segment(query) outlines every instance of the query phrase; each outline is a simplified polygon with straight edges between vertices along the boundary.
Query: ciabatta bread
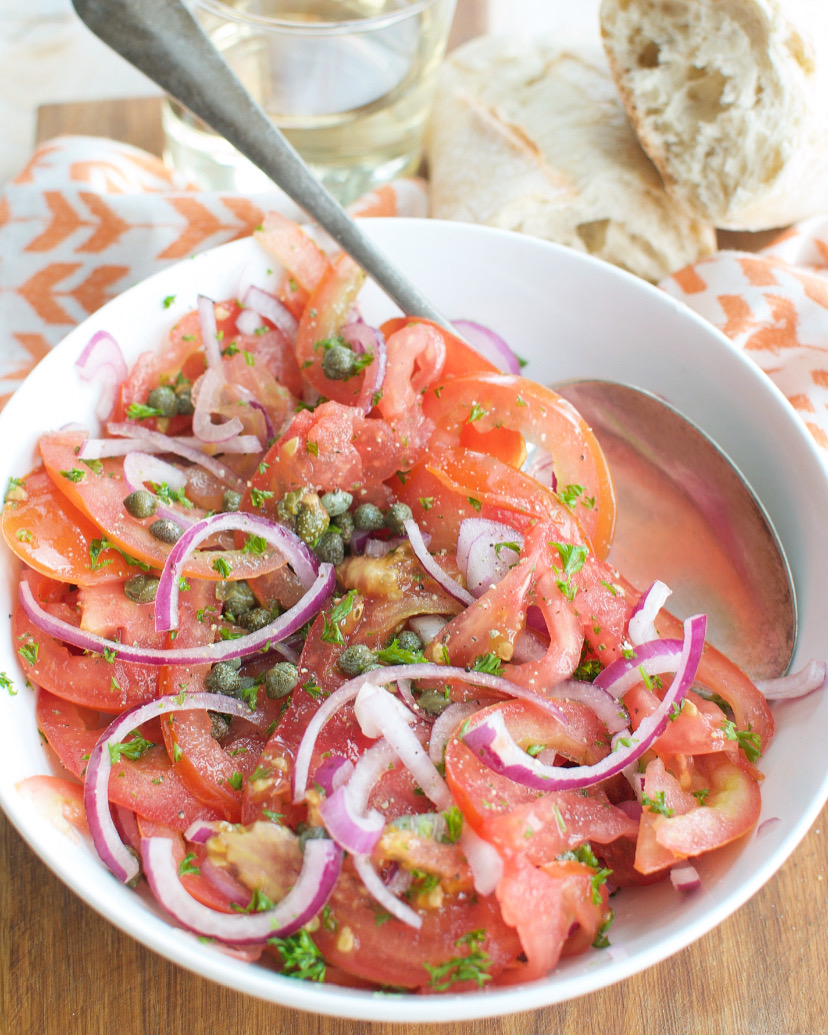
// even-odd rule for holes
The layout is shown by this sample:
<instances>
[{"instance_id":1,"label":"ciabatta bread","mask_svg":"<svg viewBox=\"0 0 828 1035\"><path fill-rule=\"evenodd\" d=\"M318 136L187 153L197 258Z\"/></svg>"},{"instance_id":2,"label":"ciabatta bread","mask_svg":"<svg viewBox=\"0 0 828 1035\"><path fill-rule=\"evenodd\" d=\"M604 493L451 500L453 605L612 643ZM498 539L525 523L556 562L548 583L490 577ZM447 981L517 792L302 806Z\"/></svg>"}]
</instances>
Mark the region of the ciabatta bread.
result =
<instances>
[{"instance_id":1,"label":"ciabatta bread","mask_svg":"<svg viewBox=\"0 0 828 1035\"><path fill-rule=\"evenodd\" d=\"M760 230L783 226L828 209L828 0L602 0L600 14L602 37L617 86L642 146L657 166L670 192L697 217L729 230Z\"/></svg>"},{"instance_id":2,"label":"ciabatta bread","mask_svg":"<svg viewBox=\"0 0 828 1035\"><path fill-rule=\"evenodd\" d=\"M597 40L594 46L563 47L555 40L481 37L454 51L442 70L427 143L432 216L481 223L539 236L603 258L654 282L711 252L716 244L710 225L689 216L668 196L656 171L639 146L627 120Z\"/></svg>"}]
</instances>

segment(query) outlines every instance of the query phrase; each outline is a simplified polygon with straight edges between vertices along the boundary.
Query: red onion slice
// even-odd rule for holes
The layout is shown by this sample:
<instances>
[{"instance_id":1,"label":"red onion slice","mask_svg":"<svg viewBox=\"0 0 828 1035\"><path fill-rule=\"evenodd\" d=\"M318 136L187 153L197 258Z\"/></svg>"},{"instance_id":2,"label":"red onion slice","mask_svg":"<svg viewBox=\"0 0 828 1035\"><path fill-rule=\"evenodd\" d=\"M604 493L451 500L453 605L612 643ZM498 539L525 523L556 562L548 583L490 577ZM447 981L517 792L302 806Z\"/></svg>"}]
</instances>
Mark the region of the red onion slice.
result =
<instances>
[{"instance_id":1,"label":"red onion slice","mask_svg":"<svg viewBox=\"0 0 828 1035\"><path fill-rule=\"evenodd\" d=\"M206 443L224 443L239 435L245 429L242 421L235 416L224 422L217 424L212 421L211 414L218 411L221 404L221 396L226 383L220 367L209 367L193 386L193 396L195 404L192 420L192 428L196 437Z\"/></svg>"},{"instance_id":2,"label":"red onion slice","mask_svg":"<svg viewBox=\"0 0 828 1035\"><path fill-rule=\"evenodd\" d=\"M172 839L151 836L142 840L142 857L146 878L158 903L183 926L203 936L212 937L231 945L261 944L273 937L284 937L294 932L316 916L328 900L341 870L342 850L329 839L311 839L305 843L303 865L296 882L284 899L272 909L248 914L219 912L195 900L182 886L174 859Z\"/></svg>"},{"instance_id":3,"label":"red onion slice","mask_svg":"<svg viewBox=\"0 0 828 1035\"><path fill-rule=\"evenodd\" d=\"M373 863L367 855L353 857L354 866L365 887L375 900L389 913L413 928L418 929L422 926L422 918L409 906L398 898L393 893L384 883L374 867Z\"/></svg>"},{"instance_id":4,"label":"red onion slice","mask_svg":"<svg viewBox=\"0 0 828 1035\"><path fill-rule=\"evenodd\" d=\"M609 733L614 735L629 726L629 716L625 708L612 694L593 683L570 679L551 687L546 693L550 699L575 701L586 705L606 726Z\"/></svg>"},{"instance_id":5,"label":"red onion slice","mask_svg":"<svg viewBox=\"0 0 828 1035\"><path fill-rule=\"evenodd\" d=\"M341 755L333 755L323 762L317 769L314 775L314 783L321 787L326 796L330 795L349 780L354 770L354 764L348 759Z\"/></svg>"},{"instance_id":6,"label":"red onion slice","mask_svg":"<svg viewBox=\"0 0 828 1035\"><path fill-rule=\"evenodd\" d=\"M462 319L452 321L453 326L459 335L463 338L478 352L485 358L491 361L502 373L521 374L521 364L519 359L507 344L504 339L489 328L473 321Z\"/></svg>"},{"instance_id":7,"label":"red onion slice","mask_svg":"<svg viewBox=\"0 0 828 1035\"><path fill-rule=\"evenodd\" d=\"M455 702L447 706L434 722L429 741L429 756L432 762L436 765L443 763L446 745L457 728L468 718L480 710L481 705L478 701Z\"/></svg>"},{"instance_id":8,"label":"red onion slice","mask_svg":"<svg viewBox=\"0 0 828 1035\"><path fill-rule=\"evenodd\" d=\"M437 637L448 622L446 617L439 615L418 615L409 619L408 624L411 629L419 636L423 644L427 645Z\"/></svg>"},{"instance_id":9,"label":"red onion slice","mask_svg":"<svg viewBox=\"0 0 828 1035\"><path fill-rule=\"evenodd\" d=\"M461 846L471 869L475 889L479 895L488 895L494 892L503 874L503 860L495 847L477 834L469 825L464 823L460 839Z\"/></svg>"},{"instance_id":10,"label":"red onion slice","mask_svg":"<svg viewBox=\"0 0 828 1035\"><path fill-rule=\"evenodd\" d=\"M174 545L167 557L159 582L156 596L155 627L157 631L168 631L178 626L178 602L180 581L186 561L201 542L217 533L225 531L238 531L264 539L272 547L289 563L306 590L312 585L320 569L318 559L302 540L287 528L262 516L239 512L212 515L194 523Z\"/></svg>"},{"instance_id":11,"label":"red onion slice","mask_svg":"<svg viewBox=\"0 0 828 1035\"><path fill-rule=\"evenodd\" d=\"M471 593L450 576L443 571L430 555L419 528L414 520L408 519L403 524L405 531L417 559L429 575L448 593L466 606L473 604L475 599Z\"/></svg>"},{"instance_id":12,"label":"red onion slice","mask_svg":"<svg viewBox=\"0 0 828 1035\"><path fill-rule=\"evenodd\" d=\"M269 624L242 637L190 648L155 649L136 646L105 638L83 630L43 610L36 601L28 583L24 580L19 584L18 593L21 606L34 625L54 638L93 653L102 654L106 652L124 662L149 665L184 665L213 664L219 661L245 657L254 653L271 649L280 651L280 641L287 638L298 630L321 610L335 588L336 578L333 566L326 563L321 565L316 580L299 602Z\"/></svg>"},{"instance_id":13,"label":"red onion slice","mask_svg":"<svg viewBox=\"0 0 828 1035\"><path fill-rule=\"evenodd\" d=\"M429 799L443 811L450 809L455 804L450 791L409 724L417 721L416 717L390 693L381 687L365 683L358 693L355 704L355 712L365 735L371 737L383 736Z\"/></svg>"},{"instance_id":14,"label":"red onion slice","mask_svg":"<svg viewBox=\"0 0 828 1035\"><path fill-rule=\"evenodd\" d=\"M650 675L675 671L682 653L682 642L674 639L657 639L636 646L632 657L618 659L606 667L594 680L594 685L609 692L615 699L620 699L630 688L643 680L643 674Z\"/></svg>"},{"instance_id":15,"label":"red onion slice","mask_svg":"<svg viewBox=\"0 0 828 1035\"><path fill-rule=\"evenodd\" d=\"M113 408L119 386L128 377L128 369L119 345L109 332L101 330L94 334L79 356L75 366L82 379L90 382L96 380L101 383L101 394L95 412L99 420L105 420Z\"/></svg>"},{"instance_id":16,"label":"red onion slice","mask_svg":"<svg viewBox=\"0 0 828 1035\"><path fill-rule=\"evenodd\" d=\"M674 888L680 892L687 893L697 890L701 887L701 881L698 873L695 867L689 863L682 863L672 867L670 871L670 879Z\"/></svg>"},{"instance_id":17,"label":"red onion slice","mask_svg":"<svg viewBox=\"0 0 828 1035\"><path fill-rule=\"evenodd\" d=\"M253 336L259 328L263 326L261 317L258 312L251 308L244 308L238 315L236 321L236 328L239 333L246 336Z\"/></svg>"},{"instance_id":18,"label":"red onion slice","mask_svg":"<svg viewBox=\"0 0 828 1035\"><path fill-rule=\"evenodd\" d=\"M112 762L110 747L121 743L126 736L148 720L167 713L196 709L207 709L234 716L245 716L250 714L249 706L241 701L218 694L200 693L167 697L131 708L113 721L100 737L90 755L84 779L84 802L90 833L99 856L120 881L127 883L139 874L139 863L121 840L110 810L108 788Z\"/></svg>"},{"instance_id":19,"label":"red onion slice","mask_svg":"<svg viewBox=\"0 0 828 1035\"><path fill-rule=\"evenodd\" d=\"M666 728L673 706L681 701L692 686L704 646L706 615L696 615L685 622L685 638L676 672L658 708L642 721L635 733L625 737L615 737L612 752L596 764L576 766L571 768L547 765L523 751L510 735L500 711L495 712L464 735L463 741L492 770L525 786L542 791L551 791L586 787L621 772L639 758Z\"/></svg>"},{"instance_id":20,"label":"red onion slice","mask_svg":"<svg viewBox=\"0 0 828 1035\"><path fill-rule=\"evenodd\" d=\"M179 447L197 451L200 455L199 459L219 453L247 454L262 452L262 443L256 435L247 434L238 436L218 446L205 443L192 436L162 436L163 442L151 442L140 437L124 439L109 438L105 439L89 438L85 440L78 453L79 458L91 460L126 455L138 448L148 454L177 453Z\"/></svg>"},{"instance_id":21,"label":"red onion slice","mask_svg":"<svg viewBox=\"0 0 828 1035\"><path fill-rule=\"evenodd\" d=\"M519 559L519 551L523 544L523 535L506 524L481 518L468 518L461 523L457 543L457 556L458 564L465 577L468 589L476 599L492 586L499 582ZM518 552L502 544L515 543L518 547Z\"/></svg>"},{"instance_id":22,"label":"red onion slice","mask_svg":"<svg viewBox=\"0 0 828 1035\"><path fill-rule=\"evenodd\" d=\"M504 696L526 700L554 716L566 725L568 720L560 708L553 702L534 692L500 677L456 667L427 663L410 665L392 666L369 671L348 681L326 699L314 714L306 728L295 757L294 770L294 802L298 804L304 800L313 749L319 734L333 714L356 697L360 689L366 684L376 685L389 684L404 679L412 680L435 679L442 681L460 681L489 689Z\"/></svg>"},{"instance_id":23,"label":"red onion slice","mask_svg":"<svg viewBox=\"0 0 828 1035\"><path fill-rule=\"evenodd\" d=\"M208 368L219 368L221 363L221 352L219 344L214 301L203 295L199 295L197 299L197 306L206 361Z\"/></svg>"},{"instance_id":24,"label":"red onion slice","mask_svg":"<svg viewBox=\"0 0 828 1035\"><path fill-rule=\"evenodd\" d=\"M298 321L282 302L273 295L258 286L251 285L245 294L243 300L245 306L249 306L255 313L271 322L278 330L282 332L291 345L295 345L298 331Z\"/></svg>"},{"instance_id":25,"label":"red onion slice","mask_svg":"<svg viewBox=\"0 0 828 1035\"><path fill-rule=\"evenodd\" d=\"M186 444L180 439L124 422L109 422L106 427L109 434L143 442L141 448L148 452L145 442L157 447L160 452L173 454L189 460L209 471L225 484L241 492L246 489L245 482L234 473L229 467L207 455L200 449ZM83 457L84 449L82 445L79 455Z\"/></svg>"},{"instance_id":26,"label":"red onion slice","mask_svg":"<svg viewBox=\"0 0 828 1035\"><path fill-rule=\"evenodd\" d=\"M637 603L630 618L628 626L628 632L631 643L636 646L659 638L655 625L655 619L672 592L670 588L663 582L656 580L642 596Z\"/></svg>"},{"instance_id":27,"label":"red onion slice","mask_svg":"<svg viewBox=\"0 0 828 1035\"><path fill-rule=\"evenodd\" d=\"M184 489L187 484L187 473L156 456L135 449L124 456L124 481L130 491L147 490L145 483L165 484L175 491ZM157 494L151 493L156 499L156 518L169 518L185 528L194 524L196 519L182 510L168 506L158 499Z\"/></svg>"},{"instance_id":28,"label":"red onion slice","mask_svg":"<svg viewBox=\"0 0 828 1035\"><path fill-rule=\"evenodd\" d=\"M368 801L371 791L397 757L388 741L382 740L366 751L359 759L350 778L321 803L319 811L328 833L339 846L354 855L369 855L379 840L385 825L385 819L379 811L368 808Z\"/></svg>"},{"instance_id":29,"label":"red onion slice","mask_svg":"<svg viewBox=\"0 0 828 1035\"><path fill-rule=\"evenodd\" d=\"M369 414L376 404L377 393L381 391L385 378L387 366L387 351L385 339L381 332L363 321L359 320L345 325L342 331L343 338L349 343L356 354L371 352L374 360L366 367L360 393L354 405Z\"/></svg>"},{"instance_id":30,"label":"red onion slice","mask_svg":"<svg viewBox=\"0 0 828 1035\"><path fill-rule=\"evenodd\" d=\"M756 686L768 700L782 700L793 699L804 696L825 686L828 675L828 666L825 662L817 661L812 659L801 669L795 673L769 680L757 681Z\"/></svg>"}]
</instances>

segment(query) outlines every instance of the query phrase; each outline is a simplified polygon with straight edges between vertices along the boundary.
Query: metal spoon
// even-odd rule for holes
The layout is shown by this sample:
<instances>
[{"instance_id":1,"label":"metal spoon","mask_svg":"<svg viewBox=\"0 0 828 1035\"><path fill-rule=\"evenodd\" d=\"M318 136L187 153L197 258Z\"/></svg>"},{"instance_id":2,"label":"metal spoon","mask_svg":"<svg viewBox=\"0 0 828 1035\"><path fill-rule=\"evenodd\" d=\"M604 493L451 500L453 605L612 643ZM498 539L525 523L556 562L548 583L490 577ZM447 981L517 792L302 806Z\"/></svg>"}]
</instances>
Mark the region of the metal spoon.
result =
<instances>
[{"instance_id":1,"label":"metal spoon","mask_svg":"<svg viewBox=\"0 0 828 1035\"><path fill-rule=\"evenodd\" d=\"M785 672L791 659L797 632L796 604L791 574L780 542L766 512L737 468L705 434L671 406L645 390L613 382L585 380L554 386L577 408L592 427L607 456L616 483L618 521L609 560L634 584L644 589L659 578L674 590L666 607L681 618L704 610L708 615L708 639L755 679L771 678Z\"/></svg>"},{"instance_id":2,"label":"metal spoon","mask_svg":"<svg viewBox=\"0 0 828 1035\"><path fill-rule=\"evenodd\" d=\"M796 634L796 612L791 578L779 541L751 490L725 457L698 431L652 396L609 383L589 382L564 390L593 425L609 456L619 490L619 526L612 558L629 579L643 588L658 577L674 588L671 606L680 616L701 609L710 614L710 638L757 679L784 673L791 657ZM221 135L283 189L343 247L405 313L450 325L364 234L306 166L303 160L242 86L181 0L72 0L80 17L95 34ZM705 480L695 493L686 491L701 470ZM660 535L668 525L675 529L663 543ZM669 503L669 523L662 519Z\"/></svg>"}]
</instances>

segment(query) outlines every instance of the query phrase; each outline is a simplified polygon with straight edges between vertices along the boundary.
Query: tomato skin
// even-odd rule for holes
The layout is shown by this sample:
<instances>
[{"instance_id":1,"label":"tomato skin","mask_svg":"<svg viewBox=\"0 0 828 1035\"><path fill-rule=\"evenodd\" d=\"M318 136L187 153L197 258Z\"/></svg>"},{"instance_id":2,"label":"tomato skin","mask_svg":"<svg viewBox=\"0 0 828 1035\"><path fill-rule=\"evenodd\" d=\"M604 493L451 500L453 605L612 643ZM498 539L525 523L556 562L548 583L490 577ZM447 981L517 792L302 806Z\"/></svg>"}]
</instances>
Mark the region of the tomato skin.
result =
<instances>
[{"instance_id":1,"label":"tomato skin","mask_svg":"<svg viewBox=\"0 0 828 1035\"><path fill-rule=\"evenodd\" d=\"M426 392L423 404L425 413L441 428L467 435L466 445L474 451L485 452L482 446L472 444L480 433L487 433L502 427L518 433L528 441L551 454L559 492L568 486L579 485L582 490L575 505L580 523L592 544L596 556L603 559L609 553L615 526L615 488L606 458L592 431L570 403L549 389L518 375L489 375L460 377L446 381L437 392Z\"/></svg>"},{"instance_id":2,"label":"tomato skin","mask_svg":"<svg viewBox=\"0 0 828 1035\"><path fill-rule=\"evenodd\" d=\"M335 931L323 925L312 935L327 961L347 972L376 983L429 991L430 976L424 964L438 966L469 952L460 939L472 932L483 930L486 936L479 948L490 956L489 974L495 976L513 964L521 948L516 934L502 920L495 896L453 896L445 899L440 910L422 910L423 926L417 930L393 918L378 924L377 919L382 912L356 876L345 870L338 880L328 904L330 910L328 923ZM478 987L474 982L451 985L451 992ZM346 929L353 935L353 939L341 937Z\"/></svg>"},{"instance_id":3,"label":"tomato skin","mask_svg":"<svg viewBox=\"0 0 828 1035\"><path fill-rule=\"evenodd\" d=\"M26 499L7 501L0 515L0 528L9 548L28 566L51 578L81 586L92 586L111 579L126 578L134 571L118 553L111 550L103 551L98 563L93 569L89 551L91 540L100 537L100 530L57 489L45 470L38 468L24 478Z\"/></svg>"}]
</instances>

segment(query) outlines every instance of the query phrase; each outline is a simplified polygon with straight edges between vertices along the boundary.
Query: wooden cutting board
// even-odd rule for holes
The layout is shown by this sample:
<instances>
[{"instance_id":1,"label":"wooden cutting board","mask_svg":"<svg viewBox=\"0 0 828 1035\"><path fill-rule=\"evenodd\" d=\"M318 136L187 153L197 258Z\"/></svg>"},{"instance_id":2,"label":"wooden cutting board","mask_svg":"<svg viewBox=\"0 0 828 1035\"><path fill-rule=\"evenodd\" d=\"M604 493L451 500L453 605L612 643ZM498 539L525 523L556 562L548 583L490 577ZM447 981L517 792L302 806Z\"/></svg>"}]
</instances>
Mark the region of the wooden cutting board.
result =
<instances>
[{"instance_id":1,"label":"wooden cutting board","mask_svg":"<svg viewBox=\"0 0 828 1035\"><path fill-rule=\"evenodd\" d=\"M616 986L573 1001L534 1012L464 1024L416 1025L416 1007L401 1008L400 1025L363 1023L303 1014L242 996L174 966L114 928L85 905L39 861L1 814L0 830L0 1035L93 1035L99 1033L186 1035L203 1032L233 1035L345 1035L390 1035L405 1032L427 1035L615 1035L820 1035L828 1032L828 984L825 979L828 936L825 871L828 858L828 810L778 873L744 908L687 949ZM158 98L50 106L40 110L38 139L68 132L112 136L160 154L161 136ZM465 27L469 36L480 28L473 20Z\"/></svg>"}]
</instances>

